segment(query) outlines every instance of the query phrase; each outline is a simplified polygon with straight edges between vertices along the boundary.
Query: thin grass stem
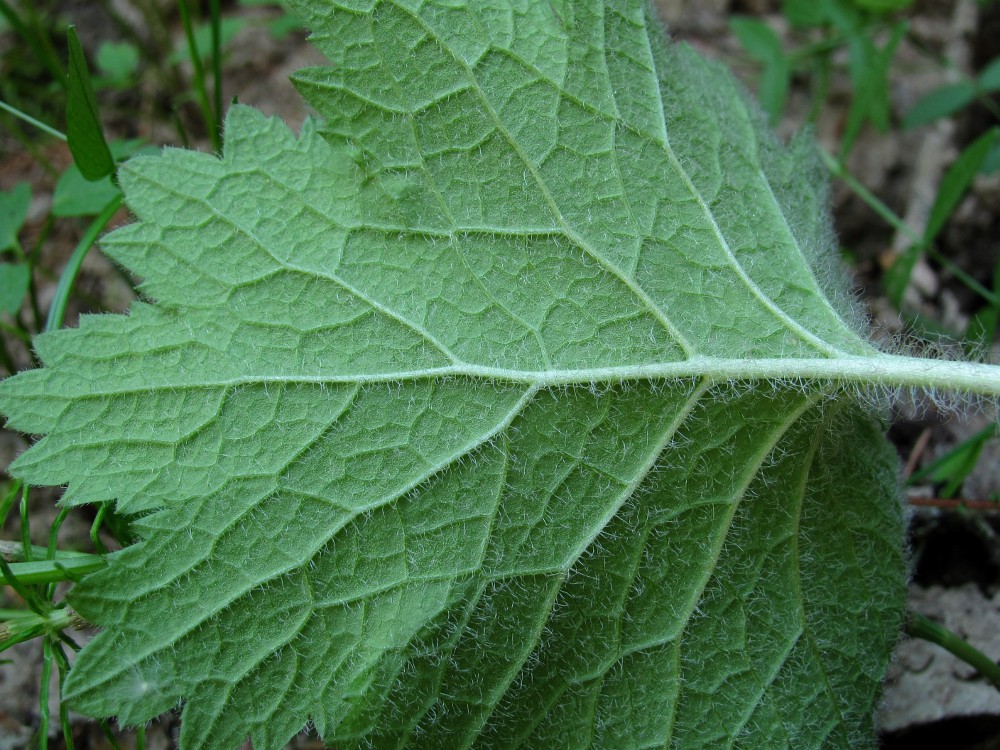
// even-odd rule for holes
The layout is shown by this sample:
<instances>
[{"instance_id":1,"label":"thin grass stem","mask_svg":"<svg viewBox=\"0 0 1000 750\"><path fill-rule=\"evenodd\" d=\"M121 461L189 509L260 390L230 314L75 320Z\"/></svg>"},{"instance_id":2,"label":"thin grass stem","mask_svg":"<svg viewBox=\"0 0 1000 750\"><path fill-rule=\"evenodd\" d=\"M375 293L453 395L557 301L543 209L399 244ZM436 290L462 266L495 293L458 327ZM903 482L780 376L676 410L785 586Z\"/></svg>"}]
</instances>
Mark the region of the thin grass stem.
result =
<instances>
[{"instance_id":1,"label":"thin grass stem","mask_svg":"<svg viewBox=\"0 0 1000 750\"><path fill-rule=\"evenodd\" d=\"M23 480L14 480L0 504L0 526L4 525L11 509L23 485Z\"/></svg>"},{"instance_id":2,"label":"thin grass stem","mask_svg":"<svg viewBox=\"0 0 1000 750\"><path fill-rule=\"evenodd\" d=\"M20 530L25 559L26 562L31 562L33 558L31 541L30 540L30 517L28 512L29 502L29 485L23 485L21 490L20 513Z\"/></svg>"},{"instance_id":3,"label":"thin grass stem","mask_svg":"<svg viewBox=\"0 0 1000 750\"><path fill-rule=\"evenodd\" d=\"M181 0L178 4L184 29L193 70L194 85L196 97L214 150L221 151L221 145L218 134L218 124L209 101L206 85L204 68L198 47L190 14L187 4L187 0Z\"/></svg>"},{"instance_id":4,"label":"thin grass stem","mask_svg":"<svg viewBox=\"0 0 1000 750\"><path fill-rule=\"evenodd\" d=\"M108 550L100 538L99 533L107 513L108 508L107 503L101 503L90 529L90 538L95 549L102 554L107 554Z\"/></svg>"},{"instance_id":5,"label":"thin grass stem","mask_svg":"<svg viewBox=\"0 0 1000 750\"><path fill-rule=\"evenodd\" d=\"M45 331L52 331L62 327L69 298L84 259L100 233L122 205L122 196L118 193L104 208L101 212L90 224L72 254L60 277L45 327Z\"/></svg>"},{"instance_id":6,"label":"thin grass stem","mask_svg":"<svg viewBox=\"0 0 1000 750\"><path fill-rule=\"evenodd\" d=\"M7 112L12 115L54 137L65 142L67 141L67 136L54 128L40 121L17 108L0 100L0 109Z\"/></svg>"},{"instance_id":7,"label":"thin grass stem","mask_svg":"<svg viewBox=\"0 0 1000 750\"><path fill-rule=\"evenodd\" d=\"M64 691L65 680L70 670L70 664L62 645L59 641L53 641L53 654L55 658L57 669L60 701L59 706L60 721L66 750L74 750L74 744L71 725L69 719L69 711L66 703L62 698Z\"/></svg>"},{"instance_id":8,"label":"thin grass stem","mask_svg":"<svg viewBox=\"0 0 1000 750\"><path fill-rule=\"evenodd\" d=\"M918 638L937 644L974 668L996 688L1000 691L1000 665L953 632L919 613L910 611L907 621L907 632L911 637Z\"/></svg>"},{"instance_id":9,"label":"thin grass stem","mask_svg":"<svg viewBox=\"0 0 1000 750\"><path fill-rule=\"evenodd\" d=\"M46 608L38 597L30 590L26 586L14 573L11 566L7 561L0 557L0 572L2 575L4 584L11 586L15 591L25 602L31 610L41 617L46 617Z\"/></svg>"},{"instance_id":10,"label":"thin grass stem","mask_svg":"<svg viewBox=\"0 0 1000 750\"><path fill-rule=\"evenodd\" d=\"M53 657L52 652L51 638L46 637L43 641L43 655L42 668L39 689L39 704L40 718L38 746L40 750L46 750L48 746L48 737L50 716L49 711L49 687L51 679Z\"/></svg>"},{"instance_id":11,"label":"thin grass stem","mask_svg":"<svg viewBox=\"0 0 1000 750\"><path fill-rule=\"evenodd\" d=\"M69 512L69 508L62 508L50 528L49 533L48 546L45 553L45 559L49 561L55 560L57 556L57 552L58 534L62 524L68 516ZM50 584L46 594L51 601L54 598L55 594L56 581Z\"/></svg>"},{"instance_id":12,"label":"thin grass stem","mask_svg":"<svg viewBox=\"0 0 1000 750\"><path fill-rule=\"evenodd\" d=\"M0 540L0 555L9 562L17 562L26 560L22 543L17 541ZM82 552L71 550L56 550L55 555L52 559L61 559L85 556L91 553ZM32 544L31 549L33 555L41 559L46 559L48 552L48 547L43 547Z\"/></svg>"},{"instance_id":13,"label":"thin grass stem","mask_svg":"<svg viewBox=\"0 0 1000 750\"><path fill-rule=\"evenodd\" d=\"M0 558L4 568L5 583L12 585L14 580L23 586L43 584L66 581L75 581L90 573L103 568L106 564L103 555L83 555L75 557L17 563L7 563Z\"/></svg>"},{"instance_id":14,"label":"thin grass stem","mask_svg":"<svg viewBox=\"0 0 1000 750\"><path fill-rule=\"evenodd\" d=\"M993 292L988 289L979 282L960 267L933 247L928 247L926 252L949 271L960 281L984 300L991 306L995 307L1000 305L1000 298Z\"/></svg>"},{"instance_id":15,"label":"thin grass stem","mask_svg":"<svg viewBox=\"0 0 1000 750\"><path fill-rule=\"evenodd\" d=\"M53 177L57 176L59 172L45 154L43 150L39 148L37 144L30 139L21 128L17 117L5 117L3 125L6 130L21 144L30 155L35 162L39 164L46 173Z\"/></svg>"},{"instance_id":16,"label":"thin grass stem","mask_svg":"<svg viewBox=\"0 0 1000 750\"><path fill-rule=\"evenodd\" d=\"M120 744L114 736L105 720L101 720L99 723L100 728L105 737L111 745L114 750L123 750Z\"/></svg>"},{"instance_id":17,"label":"thin grass stem","mask_svg":"<svg viewBox=\"0 0 1000 750\"><path fill-rule=\"evenodd\" d=\"M820 149L820 156L831 173L842 180L877 214L892 227L903 234L911 241L916 244L922 244L922 237L912 229L887 205L878 198L845 168L844 164L824 149Z\"/></svg>"},{"instance_id":18,"label":"thin grass stem","mask_svg":"<svg viewBox=\"0 0 1000 750\"><path fill-rule=\"evenodd\" d=\"M221 5L220 0L210 0L210 16L214 97L215 121L217 131L214 136L220 140L216 148L221 150L221 124L223 120L222 60L221 39Z\"/></svg>"}]
</instances>

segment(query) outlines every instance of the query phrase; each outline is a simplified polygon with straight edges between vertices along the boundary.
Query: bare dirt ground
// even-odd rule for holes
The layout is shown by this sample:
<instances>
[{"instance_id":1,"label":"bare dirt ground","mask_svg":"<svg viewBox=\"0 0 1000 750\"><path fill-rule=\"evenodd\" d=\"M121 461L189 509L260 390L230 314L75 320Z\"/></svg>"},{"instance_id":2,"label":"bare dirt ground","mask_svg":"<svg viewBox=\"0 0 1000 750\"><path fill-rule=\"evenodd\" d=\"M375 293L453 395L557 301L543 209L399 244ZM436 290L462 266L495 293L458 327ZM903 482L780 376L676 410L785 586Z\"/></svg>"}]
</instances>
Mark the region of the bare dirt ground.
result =
<instances>
[{"instance_id":1,"label":"bare dirt ground","mask_svg":"<svg viewBox=\"0 0 1000 750\"><path fill-rule=\"evenodd\" d=\"M919 611L940 620L991 655L1000 656L1000 513L985 507L963 508L934 502L935 487L928 485L911 492L913 568L912 603ZM884 749L936 747L975 750L1000 747L1000 694L943 651L921 641L903 641L898 649L880 718ZM1000 54L1000 3L982 4L969 0L919 0L912 14L910 38L901 45L890 88L893 117L898 118L926 91L960 73L970 74ZM865 130L848 165L860 181L915 227L922 227L941 176L956 154L989 125L987 112L973 106L956 120L904 133L898 127L886 134ZM231 44L225 66L225 94L298 125L308 112L286 78L296 68L324 62L298 32L276 39L263 23L277 15L274 9L233 6L225 12L250 19ZM890 337L900 329L897 314L882 295L881 279L887 265L904 245L903 239L850 190L838 182L833 189L833 216L842 244L849 250L856 284L877 328ZM757 15L787 34L778 0L659 0L672 36L730 64L752 86L754 71L727 27L733 13ZM942 253L989 287L1000 248L1000 176L978 178L937 243ZM30 642L3 655L11 661L0 667L0 750L26 747L38 722L39 646ZM926 463L986 425L984 419L954 420L933 410L901 409L891 433L903 462L912 468ZM946 268L926 261L919 265L906 304L954 330L963 330L976 302ZM105 125L112 137L141 137L154 144L177 144L171 122L148 117L147 100L159 95L145 78L137 90L110 92L100 102ZM55 180L8 135L0 131L0 190L28 180L34 192L28 234L40 232L48 212ZM92 252L85 263L73 314L92 309L124 310L132 296L129 287L102 256ZM833 151L843 131L851 96L846 74L836 75L816 134L820 143ZM58 11L76 23L85 49L93 49L107 37L109 26L95 3L67 0ZM982 501L1000 498L1000 453L993 443L962 490L967 500ZM45 244L48 268L60 269L83 231L81 222L57 221ZM803 121L809 104L802 82L797 80L782 133L792 133ZM148 748L159 750L174 747L177 718L169 716L148 731ZM93 722L75 721L76 748L111 748ZM41 534L54 516L53 497L35 492L33 528ZM0 464L4 465L25 446L22 437L0 432ZM88 519L80 517L64 528L62 538L86 546ZM70 161L62 145L44 145L46 156L59 168ZM42 290L43 306L54 290L54 276ZM314 739L300 738L294 747L320 747ZM951 70L930 60L935 55L949 59ZM0 49L17 41L9 33L0 39ZM49 747L63 748L61 737L53 736ZM122 735L123 747L133 747L131 734ZM208 150L205 140L191 144ZM17 365L29 366L26 354Z\"/></svg>"}]
</instances>

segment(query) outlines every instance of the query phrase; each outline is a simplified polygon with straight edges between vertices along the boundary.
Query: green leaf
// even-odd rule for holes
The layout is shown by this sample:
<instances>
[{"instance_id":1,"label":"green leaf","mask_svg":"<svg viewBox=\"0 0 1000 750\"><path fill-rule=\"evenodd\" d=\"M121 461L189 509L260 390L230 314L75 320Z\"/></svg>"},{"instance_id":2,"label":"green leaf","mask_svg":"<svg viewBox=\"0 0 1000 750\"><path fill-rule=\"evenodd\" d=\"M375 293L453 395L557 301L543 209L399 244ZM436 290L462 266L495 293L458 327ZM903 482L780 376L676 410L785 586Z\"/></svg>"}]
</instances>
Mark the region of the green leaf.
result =
<instances>
[{"instance_id":1,"label":"green leaf","mask_svg":"<svg viewBox=\"0 0 1000 750\"><path fill-rule=\"evenodd\" d=\"M975 468L983 449L988 441L994 438L999 426L994 423L981 430L929 464L911 476L908 483L913 484L928 480L943 484L940 494L941 497L950 498L960 489L963 482Z\"/></svg>"},{"instance_id":2,"label":"green leaf","mask_svg":"<svg viewBox=\"0 0 1000 750\"><path fill-rule=\"evenodd\" d=\"M273 38L279 39L294 31L301 31L303 27L302 20L289 12L282 2L275 0L239 0L239 5L243 7L265 7L278 8L283 11L282 15L270 21L267 26Z\"/></svg>"},{"instance_id":3,"label":"green leaf","mask_svg":"<svg viewBox=\"0 0 1000 750\"><path fill-rule=\"evenodd\" d=\"M743 17L734 17L730 22L731 28L750 56L763 64L758 95L764 109L769 115L772 123L777 121L784 109L790 84L791 74L791 64L783 49L780 38L767 24L755 19Z\"/></svg>"},{"instance_id":4,"label":"green leaf","mask_svg":"<svg viewBox=\"0 0 1000 750\"><path fill-rule=\"evenodd\" d=\"M835 28L849 37L863 35L867 32L868 22L860 8L853 0L824 0L822 4L824 8L828 22Z\"/></svg>"},{"instance_id":5,"label":"green leaf","mask_svg":"<svg viewBox=\"0 0 1000 750\"><path fill-rule=\"evenodd\" d=\"M58 179L53 196L52 215L62 217L97 215L120 192L109 176L95 182L89 181L82 175L75 164L71 164ZM111 141L110 149L115 159L120 161L141 153L155 153L156 149L137 139L121 141Z\"/></svg>"},{"instance_id":6,"label":"green leaf","mask_svg":"<svg viewBox=\"0 0 1000 750\"><path fill-rule=\"evenodd\" d=\"M828 12L826 7L831 0L783 0L782 7L782 13L794 27L805 28L820 26L828 20Z\"/></svg>"},{"instance_id":7,"label":"green leaf","mask_svg":"<svg viewBox=\"0 0 1000 750\"><path fill-rule=\"evenodd\" d=\"M10 250L19 247L18 235L27 217L31 196L30 186L25 182L19 182L9 191L0 191L0 251Z\"/></svg>"},{"instance_id":8,"label":"green leaf","mask_svg":"<svg viewBox=\"0 0 1000 750\"><path fill-rule=\"evenodd\" d=\"M0 263L0 311L15 315L20 309L29 286L31 271L27 265L22 264Z\"/></svg>"},{"instance_id":9,"label":"green leaf","mask_svg":"<svg viewBox=\"0 0 1000 750\"><path fill-rule=\"evenodd\" d=\"M766 23L758 19L740 16L736 16L730 19L730 27L746 51L756 60L764 62L785 56L780 39L774 30Z\"/></svg>"},{"instance_id":10,"label":"green leaf","mask_svg":"<svg viewBox=\"0 0 1000 750\"><path fill-rule=\"evenodd\" d=\"M881 132L885 132L889 125L889 74L897 46L905 35L907 28L906 24L900 23L893 26L891 35L882 48L878 48L865 32L856 33L849 40L849 67L854 89L854 95L841 145L841 160L845 159L865 122L869 122Z\"/></svg>"},{"instance_id":11,"label":"green leaf","mask_svg":"<svg viewBox=\"0 0 1000 750\"><path fill-rule=\"evenodd\" d=\"M107 176L96 182L87 180L74 162L65 170L57 182L53 196L52 215L59 217L82 216L96 215L119 191L112 181L111 177Z\"/></svg>"},{"instance_id":12,"label":"green leaf","mask_svg":"<svg viewBox=\"0 0 1000 750\"><path fill-rule=\"evenodd\" d=\"M806 139L779 146L731 76L683 46L668 47L643 0L530 3L320 3L297 6L332 65L299 72L295 83L325 120L307 122L300 137L244 106L230 109L221 156L173 150L123 164L120 181L138 222L112 233L103 248L143 281L144 301L126 316L96 315L35 340L45 366L0 384L0 404L12 427L43 436L11 469L32 483L66 485L65 506L114 500L142 537L71 591L72 606L105 629L81 652L64 686L74 709L139 724L183 702L182 748L280 748L308 722L334 747L871 748L872 718L885 666L901 626L906 580L896 456L856 397L870 387L956 387L997 396L1000 379L988 366L911 360L880 353L868 343L835 268L821 164Z\"/></svg>"},{"instance_id":13,"label":"green leaf","mask_svg":"<svg viewBox=\"0 0 1000 750\"><path fill-rule=\"evenodd\" d=\"M953 114L966 106L974 100L976 95L976 87L968 82L962 82L942 86L930 92L917 101L913 108L903 117L903 128L914 128Z\"/></svg>"},{"instance_id":14,"label":"green leaf","mask_svg":"<svg viewBox=\"0 0 1000 750\"><path fill-rule=\"evenodd\" d=\"M96 101L85 58L74 27L70 26L67 31L67 40L69 52L69 64L66 117L67 123L66 129L67 141L75 162L85 180L96 181L113 173L115 164L103 134Z\"/></svg>"},{"instance_id":15,"label":"green leaf","mask_svg":"<svg viewBox=\"0 0 1000 750\"><path fill-rule=\"evenodd\" d=\"M924 247L931 245L944 227L980 169L984 160L997 143L998 129L994 128L981 136L966 148L962 152L944 176L929 214L923 239Z\"/></svg>"},{"instance_id":16,"label":"green leaf","mask_svg":"<svg viewBox=\"0 0 1000 750\"><path fill-rule=\"evenodd\" d=\"M268 24L268 28L272 36L278 40L289 34L295 32L301 32L303 28L302 21L296 16L290 14L287 14L275 19Z\"/></svg>"},{"instance_id":17,"label":"green leaf","mask_svg":"<svg viewBox=\"0 0 1000 750\"><path fill-rule=\"evenodd\" d=\"M138 68L139 60L139 52L135 45L128 43L106 42L101 43L97 53L96 62L102 73L110 79L112 85L121 86L125 85Z\"/></svg>"},{"instance_id":18,"label":"green leaf","mask_svg":"<svg viewBox=\"0 0 1000 750\"><path fill-rule=\"evenodd\" d=\"M997 142L998 130L994 129L983 135L964 150L945 174L931 208L921 241L912 245L896 259L885 275L883 283L887 295L897 308L902 308L903 297L916 263L924 251L933 244L955 209Z\"/></svg>"},{"instance_id":19,"label":"green leaf","mask_svg":"<svg viewBox=\"0 0 1000 750\"><path fill-rule=\"evenodd\" d=\"M986 94L1000 91L1000 57L996 57L982 69L977 79L977 86L980 92Z\"/></svg>"}]
</instances>

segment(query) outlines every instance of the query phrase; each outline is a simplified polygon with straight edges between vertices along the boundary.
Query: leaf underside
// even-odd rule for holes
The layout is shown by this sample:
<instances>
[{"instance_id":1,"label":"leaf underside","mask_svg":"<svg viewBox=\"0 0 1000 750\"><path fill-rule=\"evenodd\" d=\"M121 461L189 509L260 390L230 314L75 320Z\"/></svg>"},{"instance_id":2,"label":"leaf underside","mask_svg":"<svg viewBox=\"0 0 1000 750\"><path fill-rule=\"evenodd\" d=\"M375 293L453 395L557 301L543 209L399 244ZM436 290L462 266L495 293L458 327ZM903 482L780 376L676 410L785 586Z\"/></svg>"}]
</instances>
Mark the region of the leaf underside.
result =
<instances>
[{"instance_id":1,"label":"leaf underside","mask_svg":"<svg viewBox=\"0 0 1000 750\"><path fill-rule=\"evenodd\" d=\"M827 264L832 251L823 184L806 141L779 147L730 76L682 46L666 46L650 10L641 2L302 2L299 9L332 66L301 71L294 80L323 118L297 135L246 107L231 109L222 157L175 150L127 162L119 178L137 222L106 237L103 250L140 277L151 304L135 304L128 316L93 316L36 342L45 366L0 385L0 404L13 427L44 436L14 464L16 473L34 484L67 484L66 505L115 500L123 513L141 513L141 539L73 589L71 604L104 629L81 654L65 686L73 708L133 725L183 703L183 748L278 748L308 723L334 747L854 748L869 745L880 681L902 618L904 571L895 460L878 423L832 387L722 377L711 362L873 356ZM642 376L663 363L690 363L689 377Z\"/></svg>"}]
</instances>

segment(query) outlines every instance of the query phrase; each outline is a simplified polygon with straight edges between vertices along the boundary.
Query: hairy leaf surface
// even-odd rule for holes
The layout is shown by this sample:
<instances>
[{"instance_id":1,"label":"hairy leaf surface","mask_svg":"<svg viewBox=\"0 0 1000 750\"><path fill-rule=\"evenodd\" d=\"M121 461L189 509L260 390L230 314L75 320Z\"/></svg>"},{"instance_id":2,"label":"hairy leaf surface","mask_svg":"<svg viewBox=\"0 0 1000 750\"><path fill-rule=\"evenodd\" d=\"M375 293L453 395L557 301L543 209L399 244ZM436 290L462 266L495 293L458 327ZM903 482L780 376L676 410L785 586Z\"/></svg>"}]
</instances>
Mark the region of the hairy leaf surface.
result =
<instances>
[{"instance_id":1,"label":"hairy leaf surface","mask_svg":"<svg viewBox=\"0 0 1000 750\"><path fill-rule=\"evenodd\" d=\"M81 654L66 685L74 709L139 724L183 701L184 748L278 748L309 722L333 747L858 748L870 744L873 706L903 611L904 573L894 454L841 384L918 383L922 368L878 353L865 340L833 273L823 183L808 143L778 146L730 76L682 46L666 46L650 12L640 0L456 2L302 0L300 10L332 65L300 72L295 82L323 118L297 135L246 107L231 110L220 157L176 150L128 161L119 178L137 222L106 237L103 249L140 278L149 301L120 316L93 316L36 342L46 367L6 381L0 404L15 428L45 436L16 462L15 473L36 484L67 484L64 504L114 501L124 513L141 513L141 540L73 589L72 604L105 629Z\"/></svg>"}]
</instances>

